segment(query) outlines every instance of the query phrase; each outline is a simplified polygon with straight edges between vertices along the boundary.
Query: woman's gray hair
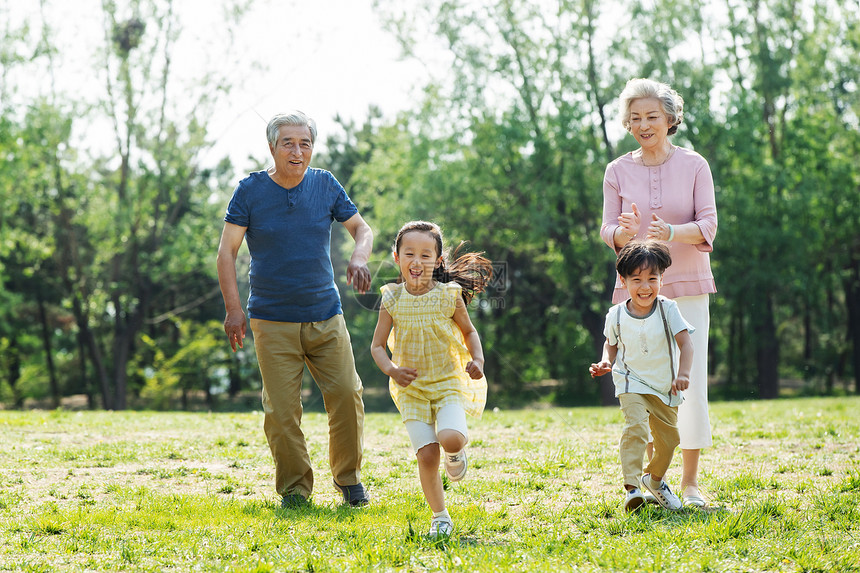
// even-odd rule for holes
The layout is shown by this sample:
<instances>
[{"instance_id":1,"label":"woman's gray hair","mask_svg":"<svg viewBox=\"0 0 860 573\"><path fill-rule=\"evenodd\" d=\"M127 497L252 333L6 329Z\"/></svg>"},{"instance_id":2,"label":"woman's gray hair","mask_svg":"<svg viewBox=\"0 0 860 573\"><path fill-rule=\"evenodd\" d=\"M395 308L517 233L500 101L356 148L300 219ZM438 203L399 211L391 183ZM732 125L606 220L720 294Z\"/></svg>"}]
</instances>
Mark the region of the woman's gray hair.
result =
<instances>
[{"instance_id":1,"label":"woman's gray hair","mask_svg":"<svg viewBox=\"0 0 860 573\"><path fill-rule=\"evenodd\" d=\"M311 142L314 143L317 135L317 130L315 121L304 113L297 110L286 113L280 113L271 118L267 126L267 139L270 146L274 148L278 140L280 127L285 125L292 126L307 126L311 135Z\"/></svg>"},{"instance_id":2,"label":"woman's gray hair","mask_svg":"<svg viewBox=\"0 0 860 573\"><path fill-rule=\"evenodd\" d=\"M652 98L658 99L661 103L670 125L667 135L673 135L683 120L683 110L684 102L681 96L667 84L644 78L636 78L628 81L624 89L619 97L621 109L621 121L626 130L630 132L630 110L633 100Z\"/></svg>"}]
</instances>

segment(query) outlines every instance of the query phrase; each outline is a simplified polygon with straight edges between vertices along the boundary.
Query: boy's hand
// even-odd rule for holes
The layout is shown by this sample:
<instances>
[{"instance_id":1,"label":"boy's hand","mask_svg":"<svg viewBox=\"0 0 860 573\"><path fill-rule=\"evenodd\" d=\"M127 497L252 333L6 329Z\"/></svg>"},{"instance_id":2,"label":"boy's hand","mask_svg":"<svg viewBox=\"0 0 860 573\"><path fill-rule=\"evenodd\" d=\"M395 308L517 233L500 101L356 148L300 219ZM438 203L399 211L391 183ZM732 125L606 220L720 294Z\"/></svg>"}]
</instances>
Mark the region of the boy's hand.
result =
<instances>
[{"instance_id":1,"label":"boy's hand","mask_svg":"<svg viewBox=\"0 0 860 573\"><path fill-rule=\"evenodd\" d=\"M679 376L672 382L672 388L671 392L673 395L677 395L678 391L682 391L688 389L690 384L688 377L684 376Z\"/></svg>"},{"instance_id":2,"label":"boy's hand","mask_svg":"<svg viewBox=\"0 0 860 573\"><path fill-rule=\"evenodd\" d=\"M589 370L592 377L593 378L604 375L612 371L612 364L607 361L602 361L600 362L591 364Z\"/></svg>"},{"instance_id":3,"label":"boy's hand","mask_svg":"<svg viewBox=\"0 0 860 573\"><path fill-rule=\"evenodd\" d=\"M390 373L390 377L399 385L402 387L408 387L417 377L417 369L402 367L397 367Z\"/></svg>"},{"instance_id":4,"label":"boy's hand","mask_svg":"<svg viewBox=\"0 0 860 573\"><path fill-rule=\"evenodd\" d=\"M465 371L469 374L472 379L479 379L484 376L483 369L483 361L477 360L472 360L465 365Z\"/></svg>"}]
</instances>

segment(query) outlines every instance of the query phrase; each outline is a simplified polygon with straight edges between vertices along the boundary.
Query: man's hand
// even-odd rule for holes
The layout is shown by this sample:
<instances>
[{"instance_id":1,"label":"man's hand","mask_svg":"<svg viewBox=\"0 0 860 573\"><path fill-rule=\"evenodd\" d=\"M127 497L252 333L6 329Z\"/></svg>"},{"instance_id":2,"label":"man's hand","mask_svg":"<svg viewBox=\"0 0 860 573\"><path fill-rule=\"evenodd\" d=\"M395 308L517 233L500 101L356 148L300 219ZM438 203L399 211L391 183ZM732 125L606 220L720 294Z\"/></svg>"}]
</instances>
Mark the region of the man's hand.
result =
<instances>
[{"instance_id":1,"label":"man's hand","mask_svg":"<svg viewBox=\"0 0 860 573\"><path fill-rule=\"evenodd\" d=\"M237 352L237 348L243 348L243 340L246 334L246 318L244 312L240 310L227 313L224 323L224 329L232 348L233 352Z\"/></svg>"},{"instance_id":2,"label":"man's hand","mask_svg":"<svg viewBox=\"0 0 860 573\"><path fill-rule=\"evenodd\" d=\"M352 285L355 290L361 294L365 294L371 287L371 275L366 263L357 263L350 260L347 270L346 276L348 285Z\"/></svg>"}]
</instances>

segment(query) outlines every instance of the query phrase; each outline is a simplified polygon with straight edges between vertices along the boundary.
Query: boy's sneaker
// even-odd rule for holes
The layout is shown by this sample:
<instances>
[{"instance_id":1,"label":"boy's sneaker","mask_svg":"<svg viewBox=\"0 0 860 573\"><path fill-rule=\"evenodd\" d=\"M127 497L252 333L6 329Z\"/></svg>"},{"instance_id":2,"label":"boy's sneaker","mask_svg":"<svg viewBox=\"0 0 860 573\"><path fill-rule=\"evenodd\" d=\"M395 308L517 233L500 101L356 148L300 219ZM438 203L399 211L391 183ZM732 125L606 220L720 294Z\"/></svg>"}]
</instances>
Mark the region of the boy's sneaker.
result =
<instances>
[{"instance_id":1,"label":"boy's sneaker","mask_svg":"<svg viewBox=\"0 0 860 573\"><path fill-rule=\"evenodd\" d=\"M462 480L465 476L467 471L467 458L465 449L458 452L449 454L446 451L444 460L445 470L450 481L455 482Z\"/></svg>"},{"instance_id":2,"label":"boy's sneaker","mask_svg":"<svg viewBox=\"0 0 860 573\"><path fill-rule=\"evenodd\" d=\"M652 493L657 503L666 508L672 510L680 510L682 506L680 499L671 491L668 485L664 480L660 482L659 487L653 487L650 473L642 475L641 484Z\"/></svg>"},{"instance_id":3,"label":"boy's sneaker","mask_svg":"<svg viewBox=\"0 0 860 573\"><path fill-rule=\"evenodd\" d=\"M441 517L436 517L431 520L428 536L432 537L445 536L449 536L453 531L453 523L449 517L439 516Z\"/></svg>"},{"instance_id":4,"label":"boy's sneaker","mask_svg":"<svg viewBox=\"0 0 860 573\"><path fill-rule=\"evenodd\" d=\"M627 491L624 507L625 511L631 512L636 510L645 503L645 497L639 488L633 488Z\"/></svg>"}]
</instances>

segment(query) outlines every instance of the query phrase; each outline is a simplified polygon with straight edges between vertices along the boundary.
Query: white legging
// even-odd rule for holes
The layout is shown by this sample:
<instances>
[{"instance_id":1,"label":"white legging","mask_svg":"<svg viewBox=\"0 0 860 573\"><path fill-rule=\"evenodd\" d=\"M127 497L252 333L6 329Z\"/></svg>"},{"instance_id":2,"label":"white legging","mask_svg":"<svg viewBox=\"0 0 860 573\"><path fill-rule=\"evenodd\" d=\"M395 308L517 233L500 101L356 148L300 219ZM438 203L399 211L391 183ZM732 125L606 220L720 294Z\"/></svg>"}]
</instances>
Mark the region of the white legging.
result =
<instances>
[{"instance_id":1,"label":"white legging","mask_svg":"<svg viewBox=\"0 0 860 573\"><path fill-rule=\"evenodd\" d=\"M681 297L675 299L683 318L696 329L691 335L694 351L694 355L689 387L684 393L685 401L678 407L678 425L680 436L680 448L685 449L701 449L712 445L712 439L708 408L708 370L709 294Z\"/></svg>"}]
</instances>

